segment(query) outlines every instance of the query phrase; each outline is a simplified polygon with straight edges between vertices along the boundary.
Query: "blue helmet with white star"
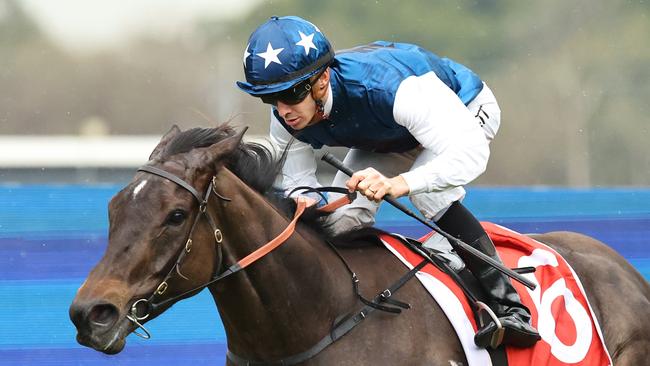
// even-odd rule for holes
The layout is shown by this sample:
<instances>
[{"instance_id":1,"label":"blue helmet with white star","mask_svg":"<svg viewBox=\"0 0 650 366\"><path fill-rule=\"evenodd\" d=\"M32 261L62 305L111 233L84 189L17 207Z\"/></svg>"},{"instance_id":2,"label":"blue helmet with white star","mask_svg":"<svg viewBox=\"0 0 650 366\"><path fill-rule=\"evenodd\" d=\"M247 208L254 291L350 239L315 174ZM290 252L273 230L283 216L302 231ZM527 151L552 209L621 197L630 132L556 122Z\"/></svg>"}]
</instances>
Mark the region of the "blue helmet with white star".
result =
<instances>
[{"instance_id":1,"label":"blue helmet with white star","mask_svg":"<svg viewBox=\"0 0 650 366\"><path fill-rule=\"evenodd\" d=\"M299 17L294 16L278 17L274 16L255 30L251 35L243 57L244 70L246 81L238 81L237 84L240 89L254 96L259 96L284 91L316 74L331 62L334 56L334 52L328 40L315 25Z\"/></svg>"}]
</instances>

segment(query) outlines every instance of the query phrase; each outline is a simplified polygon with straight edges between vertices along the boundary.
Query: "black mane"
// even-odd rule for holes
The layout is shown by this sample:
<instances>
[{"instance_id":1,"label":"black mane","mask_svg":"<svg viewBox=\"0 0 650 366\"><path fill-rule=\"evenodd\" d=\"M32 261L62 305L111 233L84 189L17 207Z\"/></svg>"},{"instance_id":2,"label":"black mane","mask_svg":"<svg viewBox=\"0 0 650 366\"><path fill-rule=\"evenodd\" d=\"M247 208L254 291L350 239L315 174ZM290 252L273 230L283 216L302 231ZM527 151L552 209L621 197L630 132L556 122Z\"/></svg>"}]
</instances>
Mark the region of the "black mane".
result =
<instances>
[{"instance_id":1,"label":"black mane","mask_svg":"<svg viewBox=\"0 0 650 366\"><path fill-rule=\"evenodd\" d=\"M246 143L242 142L236 150L231 155L227 157L226 166L249 186L264 195L273 190L273 184L282 167L284 159L274 159L273 153L264 145L256 143ZM223 124L215 128L194 128L180 132L165 148L161 155L161 159L166 159L174 155L188 152L195 148L207 147L219 142L224 139L235 135L237 131L231 126L227 124Z\"/></svg>"},{"instance_id":2,"label":"black mane","mask_svg":"<svg viewBox=\"0 0 650 366\"><path fill-rule=\"evenodd\" d=\"M235 131L230 125L224 124L215 128L194 128L179 132L166 146L161 155L160 159L167 159L174 155L188 152L195 148L208 147L226 138L235 134Z\"/></svg>"}]
</instances>

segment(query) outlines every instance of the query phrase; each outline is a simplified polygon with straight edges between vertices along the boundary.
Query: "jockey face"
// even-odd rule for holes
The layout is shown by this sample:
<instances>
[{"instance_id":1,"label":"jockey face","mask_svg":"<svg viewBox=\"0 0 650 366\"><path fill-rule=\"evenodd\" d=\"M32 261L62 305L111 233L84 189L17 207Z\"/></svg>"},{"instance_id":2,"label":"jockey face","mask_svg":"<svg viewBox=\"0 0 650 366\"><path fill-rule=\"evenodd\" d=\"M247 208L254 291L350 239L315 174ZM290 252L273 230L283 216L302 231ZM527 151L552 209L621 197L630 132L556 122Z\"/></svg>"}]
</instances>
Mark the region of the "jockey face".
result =
<instances>
[{"instance_id":1,"label":"jockey face","mask_svg":"<svg viewBox=\"0 0 650 366\"><path fill-rule=\"evenodd\" d=\"M299 130L304 128L313 123L316 123L317 111L317 107L315 101L311 95L308 95L304 100L296 104L287 104L279 100L276 107L280 116L282 117L288 126L295 130Z\"/></svg>"},{"instance_id":2,"label":"jockey face","mask_svg":"<svg viewBox=\"0 0 650 366\"><path fill-rule=\"evenodd\" d=\"M286 97L272 98L263 98L264 103L275 105L279 115L282 117L288 126L295 130L299 130L323 120L323 115L319 110L316 100L324 100L327 96L327 88L329 81L329 68L322 75L313 81L309 81L306 85L310 85L307 92L297 97L291 98ZM303 86L300 86L299 90L303 90Z\"/></svg>"}]
</instances>

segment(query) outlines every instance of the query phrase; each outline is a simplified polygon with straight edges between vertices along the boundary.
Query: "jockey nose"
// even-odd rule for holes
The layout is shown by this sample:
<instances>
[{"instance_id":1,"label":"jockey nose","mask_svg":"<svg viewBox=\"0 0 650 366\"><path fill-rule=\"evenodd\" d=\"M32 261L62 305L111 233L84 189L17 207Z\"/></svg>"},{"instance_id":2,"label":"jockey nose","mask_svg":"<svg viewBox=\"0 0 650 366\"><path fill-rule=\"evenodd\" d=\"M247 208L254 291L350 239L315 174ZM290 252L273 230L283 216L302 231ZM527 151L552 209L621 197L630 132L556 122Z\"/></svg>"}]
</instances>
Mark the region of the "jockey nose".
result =
<instances>
[{"instance_id":1,"label":"jockey nose","mask_svg":"<svg viewBox=\"0 0 650 366\"><path fill-rule=\"evenodd\" d=\"M115 323L117 321L119 312L116 306L112 304L104 302L92 304L86 304L75 301L70 307L69 312L70 318L77 329L79 333L101 333L110 329Z\"/></svg>"},{"instance_id":2,"label":"jockey nose","mask_svg":"<svg viewBox=\"0 0 650 366\"><path fill-rule=\"evenodd\" d=\"M286 119L286 115L292 111L292 106L284 103L282 101L278 101L276 107L277 110L279 115L283 118Z\"/></svg>"}]
</instances>

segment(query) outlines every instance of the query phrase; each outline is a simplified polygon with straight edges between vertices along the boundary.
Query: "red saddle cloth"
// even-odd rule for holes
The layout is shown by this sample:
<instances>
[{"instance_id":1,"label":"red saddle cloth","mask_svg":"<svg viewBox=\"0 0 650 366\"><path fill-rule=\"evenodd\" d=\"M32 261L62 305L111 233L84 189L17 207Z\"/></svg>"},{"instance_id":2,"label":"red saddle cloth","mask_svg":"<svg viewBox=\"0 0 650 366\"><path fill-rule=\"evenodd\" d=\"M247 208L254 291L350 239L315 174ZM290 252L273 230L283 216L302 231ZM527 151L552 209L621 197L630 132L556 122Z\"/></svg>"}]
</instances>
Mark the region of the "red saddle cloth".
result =
<instances>
[{"instance_id":1,"label":"red saddle cloth","mask_svg":"<svg viewBox=\"0 0 650 366\"><path fill-rule=\"evenodd\" d=\"M588 302L579 279L567 262L553 249L528 237L492 223L481 223L495 244L498 252L505 265L511 268L533 266L537 272L525 275L539 286L533 291L513 280L514 285L521 297L522 301L531 311L532 323L539 331L542 338L534 347L524 349L507 347L506 352L508 365L589 366L611 365L612 361L604 344L599 324ZM465 350L469 366L480 366L493 365L487 350L477 348L473 341L474 334L478 328L467 299L458 285L448 276L430 264L417 274L418 278L440 305L454 327ZM392 237L384 236L382 240L389 250L395 254L407 267L412 268L420 262L421 258Z\"/></svg>"}]
</instances>

